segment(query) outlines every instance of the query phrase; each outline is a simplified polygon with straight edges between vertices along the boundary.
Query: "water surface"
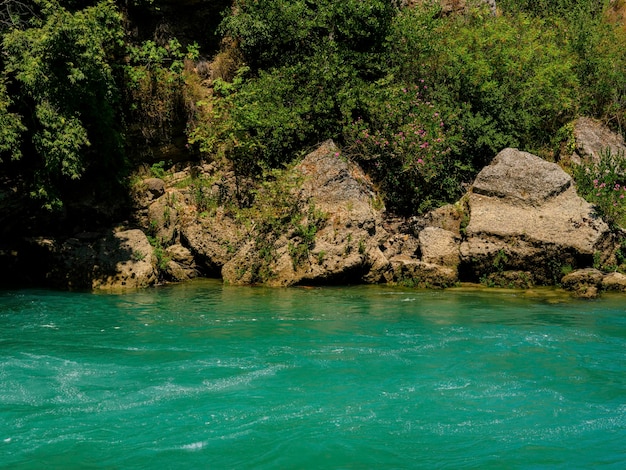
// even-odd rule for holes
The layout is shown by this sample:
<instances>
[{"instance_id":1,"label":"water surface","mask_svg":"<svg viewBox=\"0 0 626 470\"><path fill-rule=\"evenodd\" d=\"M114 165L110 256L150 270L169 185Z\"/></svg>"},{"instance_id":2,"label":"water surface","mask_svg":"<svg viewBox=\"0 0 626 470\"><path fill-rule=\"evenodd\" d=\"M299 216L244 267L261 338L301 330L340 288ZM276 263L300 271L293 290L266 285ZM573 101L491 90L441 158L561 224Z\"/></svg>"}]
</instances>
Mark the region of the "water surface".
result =
<instances>
[{"instance_id":1,"label":"water surface","mask_svg":"<svg viewBox=\"0 0 626 470\"><path fill-rule=\"evenodd\" d=\"M216 282L205 281L118 295L67 293L34 290L0 291L0 468L249 468L260 469L293 468L626 468L626 313L624 297L608 297L595 301L574 301L550 291L415 291L375 286L313 289L272 289L226 287Z\"/></svg>"}]
</instances>

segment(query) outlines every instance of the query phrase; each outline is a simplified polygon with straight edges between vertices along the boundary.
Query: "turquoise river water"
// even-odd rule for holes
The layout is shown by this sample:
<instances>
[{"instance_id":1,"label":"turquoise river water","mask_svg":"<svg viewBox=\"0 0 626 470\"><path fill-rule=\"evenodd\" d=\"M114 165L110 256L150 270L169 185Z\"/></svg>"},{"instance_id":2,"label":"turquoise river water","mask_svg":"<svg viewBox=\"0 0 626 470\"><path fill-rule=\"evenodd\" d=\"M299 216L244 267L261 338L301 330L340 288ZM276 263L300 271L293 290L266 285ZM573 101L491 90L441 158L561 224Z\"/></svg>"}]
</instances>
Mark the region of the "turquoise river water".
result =
<instances>
[{"instance_id":1,"label":"turquoise river water","mask_svg":"<svg viewBox=\"0 0 626 470\"><path fill-rule=\"evenodd\" d=\"M308 289L231 288L209 280L130 293L108 295L30 290L0 291L0 468L23 469L111 468L124 469L280 469L529 468L626 468L626 297L607 297L594 301L575 301L551 291L534 292L481 290L417 291L376 286Z\"/></svg>"}]
</instances>

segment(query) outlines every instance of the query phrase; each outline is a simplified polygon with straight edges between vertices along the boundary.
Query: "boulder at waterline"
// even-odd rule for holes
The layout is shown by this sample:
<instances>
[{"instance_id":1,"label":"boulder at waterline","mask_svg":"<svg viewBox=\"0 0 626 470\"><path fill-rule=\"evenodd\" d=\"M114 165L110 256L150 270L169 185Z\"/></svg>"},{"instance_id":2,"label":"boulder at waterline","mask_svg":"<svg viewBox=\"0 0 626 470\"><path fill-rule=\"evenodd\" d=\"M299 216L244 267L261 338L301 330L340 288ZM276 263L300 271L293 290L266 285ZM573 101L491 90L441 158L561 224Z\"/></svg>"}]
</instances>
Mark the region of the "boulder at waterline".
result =
<instances>
[{"instance_id":1,"label":"boulder at waterline","mask_svg":"<svg viewBox=\"0 0 626 470\"><path fill-rule=\"evenodd\" d=\"M158 276L153 249L144 233L136 228L129 230L111 230L105 234L83 234L61 241L50 239L41 239L33 240L34 247L39 250L46 274L47 284L58 288L78 290L89 289L110 290L144 288L156 284Z\"/></svg>"},{"instance_id":2,"label":"boulder at waterline","mask_svg":"<svg viewBox=\"0 0 626 470\"><path fill-rule=\"evenodd\" d=\"M479 173L466 198L470 221L465 229L465 238L461 245L461 259L466 274L476 279L493 272L506 270L525 271L532 267L533 284L554 284L562 278L561 269L592 266L595 253L606 253L611 244L611 234L608 226L596 213L593 206L577 195L572 179L558 165L547 162L534 155L514 149L505 149L496 156L490 165Z\"/></svg>"}]
</instances>

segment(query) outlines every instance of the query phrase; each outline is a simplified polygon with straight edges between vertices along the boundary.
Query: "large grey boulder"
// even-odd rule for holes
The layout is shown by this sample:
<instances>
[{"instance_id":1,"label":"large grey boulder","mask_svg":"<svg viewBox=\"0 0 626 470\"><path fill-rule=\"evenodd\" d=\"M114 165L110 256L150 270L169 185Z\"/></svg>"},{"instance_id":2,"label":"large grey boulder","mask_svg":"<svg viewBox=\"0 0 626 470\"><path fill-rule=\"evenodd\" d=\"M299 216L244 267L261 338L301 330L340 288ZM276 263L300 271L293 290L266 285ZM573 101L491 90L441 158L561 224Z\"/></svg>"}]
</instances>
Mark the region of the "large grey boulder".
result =
<instances>
[{"instance_id":1,"label":"large grey boulder","mask_svg":"<svg viewBox=\"0 0 626 470\"><path fill-rule=\"evenodd\" d=\"M525 271L531 266L535 284L552 284L561 278L560 270L565 267L572 268L590 266L595 253L604 252L611 237L608 225L599 218L591 205L577 195L571 178L558 165L547 162L534 155L514 149L505 149L496 156L492 163L479 173L467 197L470 219L465 231L465 238L460 249L462 262L476 278L494 271L517 270Z\"/></svg>"}]
</instances>

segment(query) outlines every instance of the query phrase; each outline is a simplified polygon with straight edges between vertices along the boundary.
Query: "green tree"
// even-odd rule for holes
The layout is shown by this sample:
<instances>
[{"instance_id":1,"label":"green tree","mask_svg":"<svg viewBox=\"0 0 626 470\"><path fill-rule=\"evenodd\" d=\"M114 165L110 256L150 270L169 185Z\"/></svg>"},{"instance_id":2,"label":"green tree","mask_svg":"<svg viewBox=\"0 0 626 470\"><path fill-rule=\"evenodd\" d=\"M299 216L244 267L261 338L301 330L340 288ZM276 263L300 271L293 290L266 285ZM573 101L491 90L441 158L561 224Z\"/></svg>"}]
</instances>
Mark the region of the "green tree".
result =
<instances>
[{"instance_id":1,"label":"green tree","mask_svg":"<svg viewBox=\"0 0 626 470\"><path fill-rule=\"evenodd\" d=\"M3 62L2 73L11 98L4 108L3 120L9 119L13 124L9 133L10 141L17 142L20 135L22 145L2 145L2 150L10 151L13 158L26 159L22 168L32 173L33 184L31 194L49 208L61 206L67 182L80 179L89 171L102 175L102 170L108 175L122 163L118 102L119 95L112 64L116 51L124 44L120 13L113 2L105 0L88 7L70 11L55 0L32 0L31 8L5 28L2 38Z\"/></svg>"}]
</instances>

